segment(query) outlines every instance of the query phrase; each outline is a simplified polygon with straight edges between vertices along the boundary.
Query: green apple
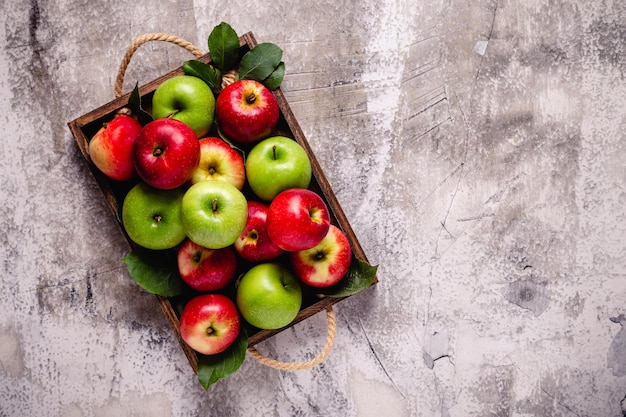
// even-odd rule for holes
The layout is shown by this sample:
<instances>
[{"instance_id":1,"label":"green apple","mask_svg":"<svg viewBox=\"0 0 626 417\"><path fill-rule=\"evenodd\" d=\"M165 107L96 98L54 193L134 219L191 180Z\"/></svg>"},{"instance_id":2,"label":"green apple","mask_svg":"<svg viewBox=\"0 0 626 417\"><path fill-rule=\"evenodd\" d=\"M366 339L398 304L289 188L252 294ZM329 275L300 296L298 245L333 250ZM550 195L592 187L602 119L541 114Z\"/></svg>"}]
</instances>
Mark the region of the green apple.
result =
<instances>
[{"instance_id":1,"label":"green apple","mask_svg":"<svg viewBox=\"0 0 626 417\"><path fill-rule=\"evenodd\" d=\"M299 312L302 302L302 292L299 282L290 270L281 264L272 262L258 264L254 266L243 275L238 284L236 295L236 303L243 318L251 325L261 329L279 329L291 323Z\"/></svg>"},{"instance_id":2,"label":"green apple","mask_svg":"<svg viewBox=\"0 0 626 417\"><path fill-rule=\"evenodd\" d=\"M274 136L263 140L253 147L246 158L246 174L251 190L261 199L267 201L271 200L282 191L291 188L308 188L311 180L312 172L310 160L304 148L293 139L282 136Z\"/></svg>"},{"instance_id":3,"label":"green apple","mask_svg":"<svg viewBox=\"0 0 626 417\"><path fill-rule=\"evenodd\" d=\"M124 199L122 207L122 222L125 230L130 239L138 245L149 249L158 250L168 249L176 246L184 240L186 236L183 228L181 212L181 205L184 191L180 189L160 190L140 182L129 191Z\"/></svg>"},{"instance_id":4,"label":"green apple","mask_svg":"<svg viewBox=\"0 0 626 417\"><path fill-rule=\"evenodd\" d=\"M183 122L192 129L199 139L208 133L213 123L215 107L215 98L209 86L199 78L187 75L180 75L168 79L159 85L155 91L152 100L152 115L154 119L173 118Z\"/></svg>"},{"instance_id":5,"label":"green apple","mask_svg":"<svg viewBox=\"0 0 626 417\"><path fill-rule=\"evenodd\" d=\"M247 201L243 193L230 183L223 181L211 181L205 180L192 185L185 193L182 199L182 221L185 232L189 239L201 246L211 249L219 249L232 245L242 233L247 221Z\"/></svg>"}]
</instances>

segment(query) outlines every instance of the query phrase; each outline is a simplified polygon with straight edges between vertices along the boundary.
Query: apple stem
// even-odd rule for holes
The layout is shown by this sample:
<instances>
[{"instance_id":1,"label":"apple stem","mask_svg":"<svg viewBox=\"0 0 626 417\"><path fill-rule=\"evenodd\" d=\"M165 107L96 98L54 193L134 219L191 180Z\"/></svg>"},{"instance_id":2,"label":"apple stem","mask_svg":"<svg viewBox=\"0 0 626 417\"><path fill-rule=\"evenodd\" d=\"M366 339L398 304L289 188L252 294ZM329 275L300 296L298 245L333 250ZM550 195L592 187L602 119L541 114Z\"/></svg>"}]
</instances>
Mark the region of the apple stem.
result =
<instances>
[{"instance_id":1,"label":"apple stem","mask_svg":"<svg viewBox=\"0 0 626 417\"><path fill-rule=\"evenodd\" d=\"M217 210L217 198L214 198L212 202L212 210L215 211Z\"/></svg>"},{"instance_id":2,"label":"apple stem","mask_svg":"<svg viewBox=\"0 0 626 417\"><path fill-rule=\"evenodd\" d=\"M253 104L256 100L256 96L252 91L246 98L246 102L249 104Z\"/></svg>"},{"instance_id":3,"label":"apple stem","mask_svg":"<svg viewBox=\"0 0 626 417\"><path fill-rule=\"evenodd\" d=\"M273 159L275 160L277 159L276 150L276 146L275 144L272 148L273 154Z\"/></svg>"}]
</instances>

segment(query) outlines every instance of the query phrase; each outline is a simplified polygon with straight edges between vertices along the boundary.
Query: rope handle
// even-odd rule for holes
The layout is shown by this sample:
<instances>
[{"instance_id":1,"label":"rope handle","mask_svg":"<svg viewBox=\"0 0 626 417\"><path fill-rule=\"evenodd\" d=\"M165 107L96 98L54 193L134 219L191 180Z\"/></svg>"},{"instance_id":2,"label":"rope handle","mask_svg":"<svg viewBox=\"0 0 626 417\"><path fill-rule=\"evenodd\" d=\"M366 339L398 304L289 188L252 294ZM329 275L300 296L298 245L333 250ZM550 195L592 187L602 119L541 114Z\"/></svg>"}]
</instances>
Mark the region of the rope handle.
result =
<instances>
[{"instance_id":1,"label":"rope handle","mask_svg":"<svg viewBox=\"0 0 626 417\"><path fill-rule=\"evenodd\" d=\"M137 37L129 46L119 68L117 76L114 90L116 98L119 98L122 94L123 83L126 70L130 62L133 55L141 45L151 41L161 41L175 44L187 50L197 58L200 58L203 54L203 52L191 43L174 35L170 35L163 33L149 33Z\"/></svg>"},{"instance_id":2,"label":"rope handle","mask_svg":"<svg viewBox=\"0 0 626 417\"><path fill-rule=\"evenodd\" d=\"M248 348L248 352L259 362L270 367L281 370L300 370L313 368L326 359L332 348L336 334L336 325L335 314L331 306L326 308L326 315L328 331L325 344L320 353L316 357L309 361L303 362L282 362L267 357L263 355L254 347Z\"/></svg>"},{"instance_id":3,"label":"rope handle","mask_svg":"<svg viewBox=\"0 0 626 417\"><path fill-rule=\"evenodd\" d=\"M328 330L325 344L321 351L316 357L309 361L301 362L283 362L267 357L262 354L254 347L249 347L248 351L252 357L262 364L280 370L301 370L313 368L326 359L332 348L336 334L336 318L332 306L326 307L326 318ZM141 45L153 41L159 41L173 43L187 50L197 58L199 58L204 55L201 50L189 42L176 36L163 33L148 33L138 37L129 45L120 65L116 79L114 91L116 98L122 97L123 84L126 71L133 55ZM231 83L235 80L235 71L224 73L223 78L222 88Z\"/></svg>"}]
</instances>

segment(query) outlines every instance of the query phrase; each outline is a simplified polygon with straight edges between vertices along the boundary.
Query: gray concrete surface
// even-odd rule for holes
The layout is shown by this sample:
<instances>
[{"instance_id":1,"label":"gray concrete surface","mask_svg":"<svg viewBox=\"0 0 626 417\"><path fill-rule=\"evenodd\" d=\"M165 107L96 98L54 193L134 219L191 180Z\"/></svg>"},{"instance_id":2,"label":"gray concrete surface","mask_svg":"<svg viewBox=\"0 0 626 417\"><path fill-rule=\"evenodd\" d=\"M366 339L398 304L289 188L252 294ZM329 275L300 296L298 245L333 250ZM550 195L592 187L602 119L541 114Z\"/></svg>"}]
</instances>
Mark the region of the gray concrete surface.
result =
<instances>
[{"instance_id":1,"label":"gray concrete surface","mask_svg":"<svg viewBox=\"0 0 626 417\"><path fill-rule=\"evenodd\" d=\"M613 0L475 0L267 2L133 1L34 0L27 2L0 2L0 125L0 245L0 417L199 416L579 416L618 417L626 415L626 165L626 25L626 4ZM240 33L252 30L260 41L271 41L284 48L287 74L282 87L371 262L380 264L378 286L337 305L338 334L329 359L309 371L280 372L247 358L239 373L203 392L155 302L132 283L120 262L127 247L73 141L65 123L112 99L115 73L128 43L145 32L165 32L183 37L205 50L207 33L221 21L227 21ZM303 360L321 348L325 332L324 316L319 315L259 345L261 351L282 360ZM137 51L126 77L125 91L177 66L190 55L174 45L150 44Z\"/></svg>"}]
</instances>

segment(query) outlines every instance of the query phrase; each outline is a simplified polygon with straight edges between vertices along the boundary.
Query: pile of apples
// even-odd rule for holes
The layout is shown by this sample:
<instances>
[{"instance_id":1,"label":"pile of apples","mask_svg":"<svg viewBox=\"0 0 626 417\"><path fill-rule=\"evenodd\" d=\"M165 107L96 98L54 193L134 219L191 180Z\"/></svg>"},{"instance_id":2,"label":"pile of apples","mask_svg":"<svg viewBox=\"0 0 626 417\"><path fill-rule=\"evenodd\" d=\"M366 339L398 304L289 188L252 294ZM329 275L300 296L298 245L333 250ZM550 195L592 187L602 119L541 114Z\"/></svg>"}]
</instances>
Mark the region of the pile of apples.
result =
<instances>
[{"instance_id":1,"label":"pile of apples","mask_svg":"<svg viewBox=\"0 0 626 417\"><path fill-rule=\"evenodd\" d=\"M289 325L301 309L304 287L327 287L337 284L348 272L353 252L345 234L331 223L328 207L320 195L309 188L312 176L311 162L305 150L293 138L274 136L280 113L274 93L260 82L246 79L238 80L226 87L216 96L205 82L195 76L179 75L164 81L153 93L151 111L153 120L143 125L132 115L118 114L98 131L89 143L89 155L95 166L112 180L129 183L130 190L123 199L121 219L125 232L136 245L155 251L175 251L180 278L194 291L194 295L185 305L180 316L180 332L184 341L195 351L207 355L222 353L236 340L243 325L242 319L258 329L277 329ZM208 136L215 123L223 136ZM236 282L235 297L223 289Z\"/></svg>"}]
</instances>

